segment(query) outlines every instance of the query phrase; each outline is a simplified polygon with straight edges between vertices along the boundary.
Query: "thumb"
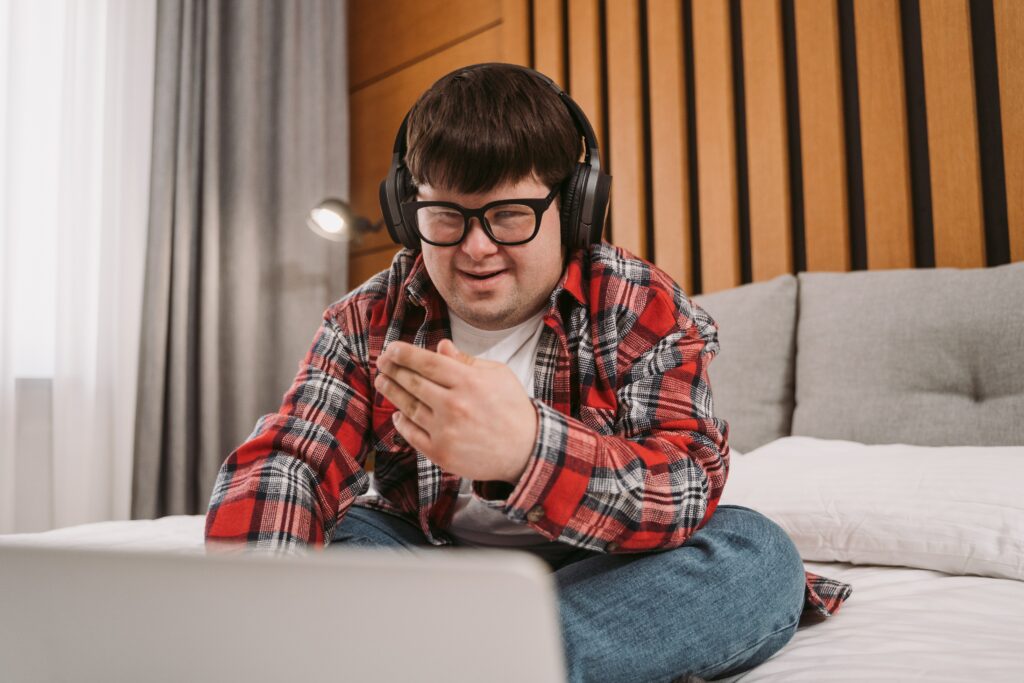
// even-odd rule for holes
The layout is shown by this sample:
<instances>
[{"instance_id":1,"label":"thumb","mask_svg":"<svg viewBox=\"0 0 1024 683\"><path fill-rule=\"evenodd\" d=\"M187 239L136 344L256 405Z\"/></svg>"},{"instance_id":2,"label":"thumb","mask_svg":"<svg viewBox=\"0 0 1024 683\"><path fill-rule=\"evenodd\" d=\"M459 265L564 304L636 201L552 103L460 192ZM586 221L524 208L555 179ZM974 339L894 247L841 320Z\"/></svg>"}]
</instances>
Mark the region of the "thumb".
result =
<instances>
[{"instance_id":1,"label":"thumb","mask_svg":"<svg viewBox=\"0 0 1024 683\"><path fill-rule=\"evenodd\" d=\"M452 341L448 339L443 339L437 347L438 353L450 357L467 365L472 365L476 359L458 349Z\"/></svg>"}]
</instances>

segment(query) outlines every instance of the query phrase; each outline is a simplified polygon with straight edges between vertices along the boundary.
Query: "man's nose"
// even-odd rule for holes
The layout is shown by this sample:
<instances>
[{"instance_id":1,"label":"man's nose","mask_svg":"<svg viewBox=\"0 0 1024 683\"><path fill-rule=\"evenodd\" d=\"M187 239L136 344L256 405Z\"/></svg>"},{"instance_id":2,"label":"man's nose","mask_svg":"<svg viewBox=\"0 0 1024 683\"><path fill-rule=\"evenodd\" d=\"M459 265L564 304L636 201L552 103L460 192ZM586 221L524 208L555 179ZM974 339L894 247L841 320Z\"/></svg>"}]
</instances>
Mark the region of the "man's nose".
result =
<instances>
[{"instance_id":1,"label":"man's nose","mask_svg":"<svg viewBox=\"0 0 1024 683\"><path fill-rule=\"evenodd\" d=\"M469 256L475 260L479 260L488 255L495 253L498 247L490 238L485 231L481 222L478 218L471 218L467 229L468 233L462 243L462 248Z\"/></svg>"}]
</instances>

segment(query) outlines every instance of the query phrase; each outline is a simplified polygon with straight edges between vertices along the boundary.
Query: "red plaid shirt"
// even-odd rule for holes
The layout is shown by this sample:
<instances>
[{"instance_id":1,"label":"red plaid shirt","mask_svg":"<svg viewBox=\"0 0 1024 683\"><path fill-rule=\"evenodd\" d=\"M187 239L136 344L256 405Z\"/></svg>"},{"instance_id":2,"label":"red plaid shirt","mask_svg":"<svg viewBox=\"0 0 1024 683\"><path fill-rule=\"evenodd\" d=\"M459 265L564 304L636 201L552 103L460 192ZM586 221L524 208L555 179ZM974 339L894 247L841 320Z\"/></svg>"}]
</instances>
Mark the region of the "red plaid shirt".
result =
<instances>
[{"instance_id":1,"label":"red plaid shirt","mask_svg":"<svg viewBox=\"0 0 1024 683\"><path fill-rule=\"evenodd\" d=\"M707 367L719 349L716 323L661 270L605 242L572 254L559 285L552 291L538 348L535 375L538 440L519 483L474 482L474 491L492 507L552 540L604 553L632 553L679 547L712 516L726 482L729 460L728 423L714 416ZM403 249L390 266L326 310L322 324L278 412L261 417L250 437L227 458L216 479L206 523L207 542L234 541L285 552L329 543L334 528L354 502L412 519L435 546L453 542L447 534L459 492L460 476L442 470L406 444L392 425L394 406L373 390L377 359L387 344L400 339L431 350L451 334L445 303L434 288L417 253ZM807 573L806 606L827 617L836 611L852 590L848 585ZM363 468L369 452L375 452L375 496L364 496L370 482Z\"/></svg>"}]
</instances>

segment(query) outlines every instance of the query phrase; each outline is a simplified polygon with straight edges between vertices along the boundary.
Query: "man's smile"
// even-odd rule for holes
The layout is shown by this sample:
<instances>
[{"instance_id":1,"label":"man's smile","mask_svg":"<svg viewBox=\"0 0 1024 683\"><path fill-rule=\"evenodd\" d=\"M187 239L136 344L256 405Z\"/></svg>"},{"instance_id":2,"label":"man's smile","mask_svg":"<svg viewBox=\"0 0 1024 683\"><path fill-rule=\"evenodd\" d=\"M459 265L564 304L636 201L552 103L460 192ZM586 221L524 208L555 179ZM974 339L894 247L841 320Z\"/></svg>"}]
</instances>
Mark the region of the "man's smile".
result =
<instances>
[{"instance_id":1,"label":"man's smile","mask_svg":"<svg viewBox=\"0 0 1024 683\"><path fill-rule=\"evenodd\" d=\"M507 269L491 269L493 270L470 271L458 270L463 279L475 285L480 285L486 283L491 283L498 280L507 273Z\"/></svg>"}]
</instances>

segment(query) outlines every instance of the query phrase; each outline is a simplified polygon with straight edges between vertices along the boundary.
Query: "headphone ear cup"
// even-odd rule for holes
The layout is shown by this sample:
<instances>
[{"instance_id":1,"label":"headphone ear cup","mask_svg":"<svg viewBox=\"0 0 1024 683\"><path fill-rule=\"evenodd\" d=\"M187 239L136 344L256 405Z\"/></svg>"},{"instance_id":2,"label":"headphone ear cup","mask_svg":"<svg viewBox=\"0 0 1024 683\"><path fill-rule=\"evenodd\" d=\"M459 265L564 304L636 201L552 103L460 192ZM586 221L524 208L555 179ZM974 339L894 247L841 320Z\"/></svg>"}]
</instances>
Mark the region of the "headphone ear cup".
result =
<instances>
[{"instance_id":1,"label":"headphone ear cup","mask_svg":"<svg viewBox=\"0 0 1024 683\"><path fill-rule=\"evenodd\" d=\"M586 238L588 244L595 244L601 242L609 199L611 182L611 176L599 171L594 184L592 223Z\"/></svg>"},{"instance_id":2,"label":"headphone ear cup","mask_svg":"<svg viewBox=\"0 0 1024 683\"><path fill-rule=\"evenodd\" d=\"M589 173L589 167L583 164L577 164L572 176L565 182L560 200L560 208L563 245L573 250L587 245L586 235L581 234L579 219L582 199L582 191Z\"/></svg>"},{"instance_id":3,"label":"headphone ear cup","mask_svg":"<svg viewBox=\"0 0 1024 683\"><path fill-rule=\"evenodd\" d=\"M420 248L420 241L418 236L402 214L402 204L409 195L413 185L407 169L402 164L397 169L393 168L381 183L379 191L379 197L384 221L391 239L395 242L411 249L416 250Z\"/></svg>"}]
</instances>

